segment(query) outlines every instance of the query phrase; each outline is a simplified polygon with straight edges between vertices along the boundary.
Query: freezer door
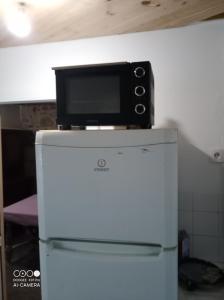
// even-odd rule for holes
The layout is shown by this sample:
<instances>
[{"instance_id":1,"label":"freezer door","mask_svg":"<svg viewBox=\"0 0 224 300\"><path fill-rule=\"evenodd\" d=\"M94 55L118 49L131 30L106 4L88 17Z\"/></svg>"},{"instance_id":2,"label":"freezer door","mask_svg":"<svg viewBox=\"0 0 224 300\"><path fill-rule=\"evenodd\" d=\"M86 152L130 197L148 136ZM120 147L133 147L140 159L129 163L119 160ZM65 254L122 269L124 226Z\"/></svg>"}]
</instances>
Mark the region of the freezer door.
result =
<instances>
[{"instance_id":1,"label":"freezer door","mask_svg":"<svg viewBox=\"0 0 224 300\"><path fill-rule=\"evenodd\" d=\"M86 242L74 242L52 241L48 244L40 243L41 263L41 272L42 300L69 300L73 299L78 300L101 300L105 299L110 300L177 300L177 254L176 249L166 251L162 251L162 247L145 245L105 244Z\"/></svg>"},{"instance_id":2,"label":"freezer door","mask_svg":"<svg viewBox=\"0 0 224 300\"><path fill-rule=\"evenodd\" d=\"M159 144L147 146L104 148L79 148L36 145L38 190L38 206L40 238L44 240L51 238L59 238L72 239L76 238L117 241L137 242L161 244L165 247L174 247L177 243L177 151L175 142L168 144Z\"/></svg>"}]
</instances>

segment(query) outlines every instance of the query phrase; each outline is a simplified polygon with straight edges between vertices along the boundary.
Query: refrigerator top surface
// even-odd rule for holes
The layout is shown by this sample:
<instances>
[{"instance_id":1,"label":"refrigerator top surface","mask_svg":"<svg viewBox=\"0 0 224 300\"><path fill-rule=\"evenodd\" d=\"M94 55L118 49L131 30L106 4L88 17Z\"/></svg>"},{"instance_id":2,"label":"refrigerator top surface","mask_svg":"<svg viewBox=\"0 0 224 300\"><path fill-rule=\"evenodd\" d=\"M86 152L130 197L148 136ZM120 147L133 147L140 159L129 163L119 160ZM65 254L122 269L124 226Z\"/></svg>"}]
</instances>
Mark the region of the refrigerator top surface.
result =
<instances>
[{"instance_id":1,"label":"refrigerator top surface","mask_svg":"<svg viewBox=\"0 0 224 300\"><path fill-rule=\"evenodd\" d=\"M36 139L36 145L42 145L63 147L86 148L126 147L141 146L172 143L176 143L177 139L177 129L171 129L147 129L125 130L72 130L68 131L50 130L45 130L37 132Z\"/></svg>"}]
</instances>

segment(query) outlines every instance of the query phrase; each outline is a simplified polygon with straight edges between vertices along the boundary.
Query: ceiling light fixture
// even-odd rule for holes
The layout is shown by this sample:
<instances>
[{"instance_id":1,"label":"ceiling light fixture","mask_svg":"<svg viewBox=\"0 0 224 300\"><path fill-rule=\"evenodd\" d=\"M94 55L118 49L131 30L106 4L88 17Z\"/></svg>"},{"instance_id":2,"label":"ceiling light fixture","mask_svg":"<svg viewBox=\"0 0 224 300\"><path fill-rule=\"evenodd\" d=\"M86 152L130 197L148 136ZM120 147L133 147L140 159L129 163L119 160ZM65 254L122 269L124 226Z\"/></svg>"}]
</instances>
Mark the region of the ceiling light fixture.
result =
<instances>
[{"instance_id":1,"label":"ceiling light fixture","mask_svg":"<svg viewBox=\"0 0 224 300\"><path fill-rule=\"evenodd\" d=\"M9 31L15 35L21 38L25 37L29 35L31 31L31 23L26 11L27 6L25 2L17 2L15 6L11 7L6 12L5 19L6 25Z\"/></svg>"}]
</instances>

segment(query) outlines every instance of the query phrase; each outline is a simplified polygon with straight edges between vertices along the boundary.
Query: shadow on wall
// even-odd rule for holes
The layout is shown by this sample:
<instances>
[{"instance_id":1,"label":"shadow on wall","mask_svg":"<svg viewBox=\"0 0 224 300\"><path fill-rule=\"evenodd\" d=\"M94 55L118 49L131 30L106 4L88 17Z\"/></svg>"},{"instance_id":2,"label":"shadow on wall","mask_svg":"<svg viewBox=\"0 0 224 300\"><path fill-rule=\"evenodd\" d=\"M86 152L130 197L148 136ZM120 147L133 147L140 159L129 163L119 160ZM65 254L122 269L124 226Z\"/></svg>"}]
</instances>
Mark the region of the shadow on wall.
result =
<instances>
[{"instance_id":1,"label":"shadow on wall","mask_svg":"<svg viewBox=\"0 0 224 300\"><path fill-rule=\"evenodd\" d=\"M215 262L219 262L224 263L224 164L216 163L206 154L193 145L191 143L178 123L169 119L166 123L166 127L178 128L178 143L179 187L179 229L185 229L191 237L191 255Z\"/></svg>"},{"instance_id":2,"label":"shadow on wall","mask_svg":"<svg viewBox=\"0 0 224 300\"><path fill-rule=\"evenodd\" d=\"M200 193L224 194L224 164L217 163L213 162L211 158L206 154L202 151L193 145L191 143L178 123L173 120L167 120L166 127L174 128L178 128L178 147L179 169L179 191L184 190L188 190L193 192Z\"/></svg>"}]
</instances>

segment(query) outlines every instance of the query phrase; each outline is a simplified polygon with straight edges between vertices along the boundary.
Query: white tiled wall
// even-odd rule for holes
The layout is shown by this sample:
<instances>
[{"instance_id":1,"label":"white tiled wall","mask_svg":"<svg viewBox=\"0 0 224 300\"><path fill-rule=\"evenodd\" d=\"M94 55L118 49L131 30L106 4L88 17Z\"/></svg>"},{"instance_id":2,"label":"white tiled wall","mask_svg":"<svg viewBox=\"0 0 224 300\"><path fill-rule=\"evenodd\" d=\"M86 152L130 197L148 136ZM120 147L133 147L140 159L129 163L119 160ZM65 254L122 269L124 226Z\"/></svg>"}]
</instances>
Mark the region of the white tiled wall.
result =
<instances>
[{"instance_id":1,"label":"white tiled wall","mask_svg":"<svg viewBox=\"0 0 224 300\"><path fill-rule=\"evenodd\" d=\"M186 192L181 192L179 195L179 229L185 229L190 236L191 248L191 256L200 258L219 263L224 263L224 194L206 194Z\"/></svg>"},{"instance_id":2,"label":"white tiled wall","mask_svg":"<svg viewBox=\"0 0 224 300\"><path fill-rule=\"evenodd\" d=\"M210 236L215 237L219 236L219 214L216 212L209 212L193 211L193 222L192 226L193 228L192 233L195 235Z\"/></svg>"},{"instance_id":3,"label":"white tiled wall","mask_svg":"<svg viewBox=\"0 0 224 300\"><path fill-rule=\"evenodd\" d=\"M192 239L193 245L193 255L194 257L198 257L211 261L217 261L219 257L219 247L218 238L211 236L207 236L193 235Z\"/></svg>"}]
</instances>

